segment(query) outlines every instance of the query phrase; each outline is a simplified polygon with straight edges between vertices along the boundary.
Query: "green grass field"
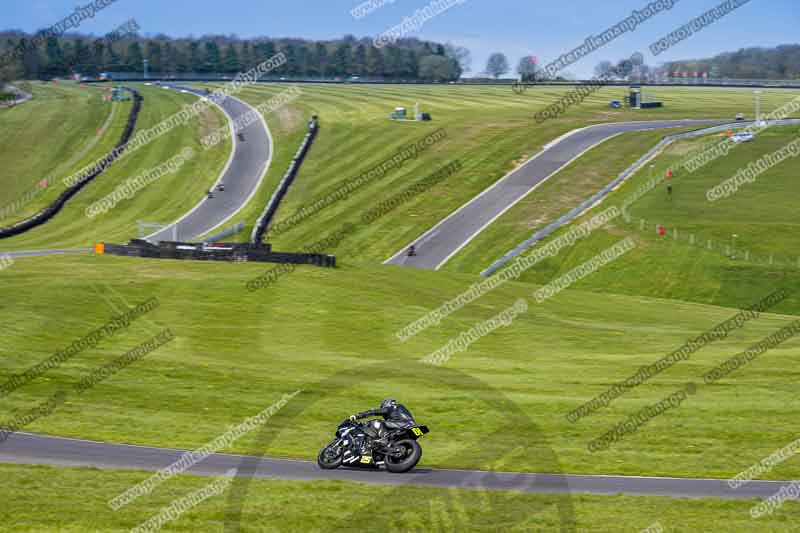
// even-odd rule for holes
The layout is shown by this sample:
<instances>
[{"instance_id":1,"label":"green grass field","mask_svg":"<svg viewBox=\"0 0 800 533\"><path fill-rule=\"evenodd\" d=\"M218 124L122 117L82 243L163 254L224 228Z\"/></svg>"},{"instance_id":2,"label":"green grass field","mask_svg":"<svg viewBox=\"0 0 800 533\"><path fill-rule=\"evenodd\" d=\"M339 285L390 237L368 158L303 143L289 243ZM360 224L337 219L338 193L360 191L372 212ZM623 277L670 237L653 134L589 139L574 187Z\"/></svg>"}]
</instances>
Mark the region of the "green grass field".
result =
<instances>
[{"instance_id":1,"label":"green grass field","mask_svg":"<svg viewBox=\"0 0 800 533\"><path fill-rule=\"evenodd\" d=\"M0 209L37 188L42 180L48 181L48 187L3 218L0 224L4 226L31 215L49 203L65 189L61 179L103 156L115 146L125 125L130 108L130 103L107 103L101 99L105 93L100 88L69 83L30 83L33 99L20 106L0 111L0 146L9 147L0 151L0 165L3 169L3 187L0 193Z\"/></svg>"},{"instance_id":2,"label":"green grass field","mask_svg":"<svg viewBox=\"0 0 800 533\"><path fill-rule=\"evenodd\" d=\"M609 110L608 101L621 98L622 89L603 89L559 118L537 125L532 115L568 92L564 88L538 88L516 96L510 88L494 87L408 86L335 86L302 84L303 95L298 100L266 118L278 145L273 167L254 207L242 213L242 218L251 225L284 172L305 131L305 122L313 113L320 116L322 131L278 214L277 223L336 190L338 186L368 170L395 154L399 149L442 127L448 136L415 159L314 215L290 231L268 240L279 249L296 249L314 243L329 229L346 221L357 221L362 211L455 160L462 162L462 170L369 226L360 225L355 233L330 252L359 259L371 263L382 261L541 149L546 143L572 129L600 122L689 118L729 118L752 107L752 96L748 91L663 89L657 91L667 107L661 110ZM623 162L635 160L668 131L627 135L628 142L613 155L602 149L581 159L575 165L610 164L624 168ZM552 177L541 197L550 205L568 194L570 199L590 195L617 176L613 172L585 179L581 188L574 184L573 174L566 171ZM397 104L412 108L416 101L434 116L431 124L389 122L388 114ZM239 96L255 106L286 89L289 85L264 84L245 89ZM456 259L453 268L474 273L485 259L467 251ZM792 92L768 91L764 95L764 110L771 110L796 97ZM502 254L517 235L530 235L523 232L502 232L503 224L491 229L487 241L499 232L504 233L503 245L492 243ZM616 139L613 146L620 147L624 141Z\"/></svg>"},{"instance_id":3,"label":"green grass field","mask_svg":"<svg viewBox=\"0 0 800 533\"><path fill-rule=\"evenodd\" d=\"M569 517L578 531L609 532L640 531L657 523L670 532L720 531L742 533L757 530L788 533L795 530L800 504L788 501L777 513L752 521L748 510L757 502L646 497L572 495L568 500L566 496L417 488L406 487L402 489L341 482L291 482L256 480L250 484L243 506L240 532L330 531L335 528L371 531L558 531ZM184 477L171 480L154 493L117 512L107 507L108 500L146 478L148 474L40 467L0 466L5 482L0 487L3 502L29 502L25 505L3 506L0 511L3 527L16 531L73 533L128 531L154 516L173 502L210 484L214 478ZM221 530L226 520L227 494L209 499L165 526L163 531L198 531ZM402 497L403 509L396 509L398 496Z\"/></svg>"},{"instance_id":4,"label":"green grass field","mask_svg":"<svg viewBox=\"0 0 800 533\"><path fill-rule=\"evenodd\" d=\"M168 223L175 221L194 206L217 179L230 155L231 145L229 139L205 151L199 141L211 131L225 124L226 119L220 110L214 108L183 126L176 128L143 148L117 161L69 202L65 208L49 223L34 229L22 235L0 241L0 250L39 249L57 247L84 247L100 241L125 242L137 236L137 221ZM109 212L90 219L84 213L88 206L109 194L124 181L149 171L173 157L186 147L195 150L195 158L182 166L177 172L168 174L141 190L131 199L124 200ZM136 131L151 127L178 111L184 105L192 102L197 98L189 95L133 84L145 98ZM110 131L108 141L100 143L72 171L76 171L104 156L118 141L128 115L130 103L124 103L119 113L119 131ZM58 175L58 187L50 196L43 197L40 207L63 189L62 179L72 173L66 172ZM19 127L24 132L27 125L5 126L0 114L0 131L13 131L10 127ZM32 127L38 127L36 121L29 121ZM13 201L14 196L8 196L8 202Z\"/></svg>"},{"instance_id":5,"label":"green grass field","mask_svg":"<svg viewBox=\"0 0 800 533\"><path fill-rule=\"evenodd\" d=\"M381 180L360 189L271 241L280 250L295 250L316 241L404 187L457 159L463 170L370 225L361 225L335 248L339 269L300 268L254 294L244 286L272 265L174 262L85 255L19 259L0 272L4 301L0 314L0 384L81 338L123 309L155 296L161 306L120 333L0 399L0 426L64 389L71 393L65 406L26 427L26 431L115 442L184 448L197 448L296 389L304 391L267 424L275 439L261 446L251 433L226 451L312 459L342 419L387 397L400 398L432 432L424 438L423 467L497 468L505 449L515 453L502 470L729 478L798 438L790 422L800 416L796 394L800 341L793 338L715 385L701 385L703 373L796 319L800 311L800 270L796 263L793 160L766 173L731 197L709 207L704 191L731 176L738 167L796 137L796 128L776 128L694 175L677 174L671 200L661 185L633 205L631 223L619 220L402 344L394 333L480 280L475 274L495 258L603 186L658 141L664 132L629 134L602 144L562 171L502 217L440 273L382 266L380 262L564 132L590 123L655 118L724 118L749 109L750 92L665 89L663 111L612 111L605 106L621 92L606 89L562 117L536 127L531 116L565 92L561 89L535 89L522 96L494 87L303 86L300 100L266 117L276 143L273 165L256 197L236 219L252 224L295 153L310 114L320 114L321 134L277 218L281 221L439 127L448 137ZM170 222L192 206L220 171L231 145L221 146L90 223L82 211L127 177L158 164L223 119L217 112L122 161L78 196L51 224L0 244L0 250L88 245L97 240L123 241L135 234L135 220ZM114 514L100 503L145 474L2 466L2 521L25 531L110 531L129 529L205 480L184 477L132 509ZM667 531L791 531L799 509L795 504L756 524L747 513L753 502L574 496L579 531L638 531L660 521ZM245 512L248 531L325 529L377 493L422 501L423 516L409 517L416 525L444 491L366 487L355 484L257 481ZM791 292L786 301L579 422L564 419L570 411L780 287ZM526 529L554 530L556 496L499 494L495 507L477 515L472 530L491 530L523 508ZM655 419L605 452L589 453L586 444L646 406L664 398L688 382L701 384L689 401ZM475 343L441 367L419 364L421 359L471 327L499 313L522 296L530 302L530 311ZM532 292L626 236L635 238L635 250L542 304L533 303ZM70 392L79 379L169 327L177 339L81 395ZM141 127L154 124L192 97L142 86L145 102ZM220 523L224 510L222 499L206 502L173 529L198 529ZM435 117L431 124L393 123L386 116L396 104L411 107L417 101ZM662 174L702 140L676 143L654 161L653 174ZM648 167L611 195L600 208L620 203L650 177ZM287 87L260 84L239 95L256 106ZM765 479L798 479L800 463L790 459L766 474ZM762 100L767 111L794 97L790 92L766 91ZM750 250L749 257L726 257L725 243L734 232L738 251ZM457 492L474 512L477 493ZM653 224L664 224L669 234L658 237Z\"/></svg>"},{"instance_id":6,"label":"green grass field","mask_svg":"<svg viewBox=\"0 0 800 533\"><path fill-rule=\"evenodd\" d=\"M276 142L273 166L254 200L229 225L242 220L251 226L279 181L305 132L305 123L311 114L320 114L323 131L278 215L278 221L335 190L338 185L392 156L397 150L439 128L445 129L448 137L414 160L321 212L271 242L279 249L296 249L316 241L323 230L360 213L399 188L420 179L456 159L464 168L425 194L357 232L331 252L358 257L370 262L386 258L540 149L547 142L569 130L593 123L668 118L728 118L750 106L750 93L736 91L668 89L658 92L668 106L663 110L648 111L610 110L606 102L620 97L620 89L602 90L561 117L536 126L532 114L566 93L564 88L538 88L519 96L503 87L369 86L302 85L302 98L266 117ZM190 205L197 201L212 173L225 161L228 147L220 145L209 161L198 162L196 168L185 167L173 180L162 180L164 187L151 187L154 201L135 201L124 207L125 219L109 225L97 220L87 229L77 210L59 215L68 232L23 237L11 242L9 248L82 245L98 239L123 240L135 234L130 222L146 217L148 221L170 222L180 210L175 199L163 206L164 193L187 181L193 188L180 198ZM188 132L175 132L130 168L113 168L103 181L116 184L120 174L154 166L184 143ZM433 114L434 122L427 124L389 122L387 117L394 104L412 107L416 101ZM144 87L155 98L145 106L161 117L192 97ZM269 84L247 88L238 96L256 106L289 87ZM767 91L763 97L764 109L773 109L794 97L791 92ZM552 178L551 193L570 191L569 174ZM473 272L477 267L468 254L457 259L455 268ZM659 134L640 134L632 144L644 147ZM602 186L601 179L593 179L581 190L587 194ZM81 193L94 200L109 192L99 190ZM91 237L74 238L77 228ZM118 231L118 225L126 225L126 231ZM141 128L150 123L143 117ZM204 175L198 182L193 175ZM61 85L59 90L74 90Z\"/></svg>"},{"instance_id":7,"label":"green grass field","mask_svg":"<svg viewBox=\"0 0 800 533\"><path fill-rule=\"evenodd\" d=\"M663 189L641 199L632 211L633 217L642 218L671 227L678 227L685 232L702 234L704 238L727 244L733 234L737 235L735 246L740 252L749 251L754 258L763 258L773 254L782 262L799 266L800 252L797 248L797 235L800 225L794 205L786 200L798 192L796 159L790 159L764 173L752 184L746 184L730 197L711 202L706 201L707 190L734 176L739 169L767 154L774 152L800 136L800 129L796 126L770 128L759 135L756 141L739 145L731 154L693 173L682 168L673 184L672 198L666 198ZM692 142L683 142L672 147L659 161L660 165L676 166L681 154L689 151L710 139L699 139Z\"/></svg>"},{"instance_id":8,"label":"green grass field","mask_svg":"<svg viewBox=\"0 0 800 533\"><path fill-rule=\"evenodd\" d=\"M779 308L782 312L800 314L800 249L796 247L797 217L792 215L792 199L797 191L796 160L791 159L767 171L752 184L747 184L731 197L714 202L707 202L706 191L735 175L738 169L766 154L772 153L797 137L797 127L774 127L759 135L756 141L739 146L727 157L720 159L693 173L676 169L672 196L667 194L667 182L662 183L633 204L630 210L632 221L628 224L621 218L572 247L523 274L522 281L545 283L586 261L626 235L632 235L640 245L636 249L575 286L602 293L608 292L658 297L728 306L743 307L761 298L780 284L793 294ZM713 139L701 138L673 144L653 162L653 169L646 167L619 189L613 192L602 205L582 218L613 205L619 206L652 176L663 176L686 156ZM512 231L514 217L527 217L528 207L521 202L519 210L498 220ZM520 241L530 234L517 230L514 237ZM658 236L656 226L667 228L666 236Z\"/></svg>"},{"instance_id":9,"label":"green grass field","mask_svg":"<svg viewBox=\"0 0 800 533\"><path fill-rule=\"evenodd\" d=\"M393 333L444 300L466 289L474 277L390 268L344 266L335 270L302 268L257 293L246 293L244 283L264 270L262 265L205 264L88 256L23 259L0 273L7 305L0 313L3 323L0 376L8 379L103 324L125 301L134 304L156 295L162 306L119 336L81 354L5 398L0 406L2 419L10 419L169 326L178 338L116 377L73 399L51 416L32 424L30 431L111 441L178 447L195 447L296 389L307 391L309 408L289 423L265 450L251 450L248 438L239 442L233 451L313 458L338 421L388 395L406 399L420 419L435 429L427 440L425 465L481 468L492 458L485 453L526 440L556 451L560 467L549 454L526 453L512 468L533 471L560 468L567 472L716 477L730 476L797 438L791 428L776 421L796 417L800 406L793 398L799 353L797 340L789 341L722 383L704 388L682 409L665 414L605 453L588 453L586 443L647 404L654 403L746 347L790 322L792 317L773 315L756 320L575 425L566 422L565 414L621 380L734 314L735 310L675 301L568 290L516 319L512 326L489 334L440 368L416 362L477 322L493 316L537 287L527 284L508 284L401 345ZM532 421L509 432L503 401L519 407ZM769 475L778 479L800 475L797 462L787 462Z\"/></svg>"},{"instance_id":10,"label":"green grass field","mask_svg":"<svg viewBox=\"0 0 800 533\"><path fill-rule=\"evenodd\" d=\"M594 148L537 188L477 236L444 266L446 271L479 273L517 245L567 212L573 207L579 205L616 178L623 171L635 162L665 135L664 131L654 132L637 132L620 135ZM670 130L671 134L683 130Z\"/></svg>"},{"instance_id":11,"label":"green grass field","mask_svg":"<svg viewBox=\"0 0 800 533\"><path fill-rule=\"evenodd\" d=\"M449 136L415 161L312 216L290 231L270 240L279 249L296 249L310 244L346 221L357 222L357 230L330 252L364 263L380 262L439 221L564 131L595 122L665 118L727 118L748 108L752 95L748 91L669 89L658 90L667 108L653 111L611 110L605 107L620 89L603 90L563 116L536 127L531 114L564 93L565 89L536 89L518 97L505 88L467 87L323 87L303 85L304 94L297 103L269 118L279 146L275 169L284 169L303 132L296 132L282 153L279 125L293 111L303 117L320 114L323 131L277 217L278 222L335 190L337 185L362 173L436 126L445 128ZM767 292L776 275L793 287L797 285L797 254L782 244L765 252L769 240L747 230L749 218L737 224L718 225L706 236L716 241L717 251L708 253L644 237L648 249L643 276L638 275L645 247L641 247L618 265L633 265L621 275L616 265L581 285L634 295L639 294L732 306L746 305ZM627 134L602 144L556 175L488 228L446 265L445 270L476 273L543 226L602 188L670 131ZM358 223L361 212L456 158L463 163L464 169L368 226ZM612 234L595 246L575 248L574 255L548 262L527 278L542 284L610 245ZM417 100L435 116L432 124L392 123L386 119L387 102L409 105ZM719 250L733 233L739 235L739 247L758 241L763 245L751 251L761 262L729 262ZM621 200L652 174L662 174L675 162L661 157L608 200ZM243 97L254 105L283 90L283 86L265 85L246 91ZM795 98L795 93L776 91L765 93L767 111ZM687 236L699 228L683 218L679 233ZM758 148L753 144L737 159L723 164L736 166ZM717 177L730 174L732 169L711 167L703 171ZM782 309L800 313L800 301L794 297ZM785 223L781 239L793 239L791 224ZM691 140L670 148L685 153ZM687 279L703 271L704 277L690 285ZM674 200L682 199L685 189L677 187ZM774 254L776 263L769 266L768 253ZM455 91L459 99L442 96ZM748 198L742 197L744 209L748 210ZM579 111L579 122L570 118ZM753 215L763 212L765 203Z\"/></svg>"}]
</instances>

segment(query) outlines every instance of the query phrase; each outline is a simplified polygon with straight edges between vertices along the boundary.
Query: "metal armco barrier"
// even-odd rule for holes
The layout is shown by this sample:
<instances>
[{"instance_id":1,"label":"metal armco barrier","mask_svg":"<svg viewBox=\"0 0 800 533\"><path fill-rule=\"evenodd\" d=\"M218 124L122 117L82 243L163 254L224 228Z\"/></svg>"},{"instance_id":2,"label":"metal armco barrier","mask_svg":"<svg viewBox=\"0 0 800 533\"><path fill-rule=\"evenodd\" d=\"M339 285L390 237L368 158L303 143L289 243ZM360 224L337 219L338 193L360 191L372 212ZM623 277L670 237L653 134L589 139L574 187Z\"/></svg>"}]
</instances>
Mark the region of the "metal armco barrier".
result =
<instances>
[{"instance_id":1,"label":"metal armco barrier","mask_svg":"<svg viewBox=\"0 0 800 533\"><path fill-rule=\"evenodd\" d=\"M101 161L95 170L76 183L70 186L61 193L55 201L34 215L11 226L0 229L0 239L18 235L45 223L54 217L72 197L98 176L104 172L124 151L125 146L132 135L136 125L141 107L142 98L138 92L132 89L125 87L123 88L133 94L133 105L124 131L114 150Z\"/></svg>"},{"instance_id":2,"label":"metal armco barrier","mask_svg":"<svg viewBox=\"0 0 800 533\"><path fill-rule=\"evenodd\" d=\"M239 222L231 228L223 230L208 237L203 240L208 243L213 243L232 236L235 235L244 229L246 223L242 222Z\"/></svg>"},{"instance_id":3,"label":"metal armco barrier","mask_svg":"<svg viewBox=\"0 0 800 533\"><path fill-rule=\"evenodd\" d=\"M656 146L652 148L611 182L591 197L521 243L480 273L480 275L486 277L491 276L511 261L536 244L573 220L600 202L613 190L642 168L647 162L658 154L668 145L677 140L702 136L731 129L742 129L753 125L752 121L733 122L663 137ZM770 122L770 125L790 125L800 123L800 119L781 119Z\"/></svg>"},{"instance_id":4,"label":"metal armco barrier","mask_svg":"<svg viewBox=\"0 0 800 533\"><path fill-rule=\"evenodd\" d=\"M207 261L248 262L257 262L303 264L332 268L336 268L336 260L335 256L319 254L276 252L267 244L235 243L192 243L170 242L163 241L156 244L136 239L125 245L121 245L106 243L98 243L95 247L95 253L120 256L165 259Z\"/></svg>"},{"instance_id":5,"label":"metal armco barrier","mask_svg":"<svg viewBox=\"0 0 800 533\"><path fill-rule=\"evenodd\" d=\"M319 128L317 116L313 116L309 124L309 130L283 178L277 188L267 205L264 211L254 226L251 238L251 243L260 243L280 204L297 175L302 164L308 152L316 137Z\"/></svg>"}]
</instances>

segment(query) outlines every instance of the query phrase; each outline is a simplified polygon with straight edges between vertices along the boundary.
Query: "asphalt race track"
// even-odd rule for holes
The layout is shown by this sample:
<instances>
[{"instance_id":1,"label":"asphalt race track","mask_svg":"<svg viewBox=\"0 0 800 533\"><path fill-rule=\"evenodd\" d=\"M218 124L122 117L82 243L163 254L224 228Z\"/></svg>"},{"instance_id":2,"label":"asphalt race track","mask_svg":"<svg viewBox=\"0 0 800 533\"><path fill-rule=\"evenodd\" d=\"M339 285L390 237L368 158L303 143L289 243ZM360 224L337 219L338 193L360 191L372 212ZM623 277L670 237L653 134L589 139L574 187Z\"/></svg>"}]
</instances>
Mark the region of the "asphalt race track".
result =
<instances>
[{"instance_id":1,"label":"asphalt race track","mask_svg":"<svg viewBox=\"0 0 800 533\"><path fill-rule=\"evenodd\" d=\"M189 241L209 231L230 219L245 206L255 193L271 160L273 147L272 139L265 122L261 120L257 120L242 130L245 141L233 138L235 149L222 175L213 186L215 190L217 183L224 183L224 192L214 191L212 199L205 198L179 220L160 231L148 236L152 240L173 240L176 224L178 240ZM231 121L250 111L260 114L247 104L229 96L220 105ZM88 249L79 249L65 250L48 250L8 252L11 257L25 257L74 253L87 253L93 251ZM204 92L189 87L169 86L173 90L184 90L202 96Z\"/></svg>"},{"instance_id":2,"label":"asphalt race track","mask_svg":"<svg viewBox=\"0 0 800 533\"><path fill-rule=\"evenodd\" d=\"M541 493L567 492L605 495L622 494L698 498L754 499L771 497L789 481L753 481L733 490L725 480L626 476L513 473L418 468L405 475L341 468L334 471L320 470L315 462L214 454L186 472L195 475L220 476L232 468L251 467L255 477L291 480L338 480L390 485L417 485L437 487L513 490ZM402 249L386 263L433 269L438 268L490 223L550 176L595 145L624 132L725 123L720 120L682 120L598 125L574 131L546 146L542 152L480 194L415 241L418 256L409 258ZM186 452L181 450L93 442L85 440L16 433L0 444L0 463L23 464L42 464L63 467L89 467L112 469L155 471L176 462ZM179 240L189 240L203 234L229 219L245 205L258 186L271 157L272 141L265 124L257 121L244 130L245 142L235 140L235 154L222 176L226 191L203 201L177 222ZM251 110L250 106L228 97L222 105L231 119ZM10 252L12 257L91 252L84 249ZM155 236L170 241L173 235L171 226Z\"/></svg>"},{"instance_id":3,"label":"asphalt race track","mask_svg":"<svg viewBox=\"0 0 800 533\"><path fill-rule=\"evenodd\" d=\"M187 471L190 475L223 476L228 470L247 466L246 470L255 472L254 477L290 480L338 480L390 485L415 485L439 487L513 490L540 493L568 492L605 495L622 494L696 498L709 497L732 499L751 499L766 498L773 495L790 482L770 481L752 481L735 490L730 488L726 480L592 475L571 475L448 470L417 468L406 474L391 474L384 471L361 470L341 468L333 471L321 470L314 462L282 459L260 458L221 454L213 454ZM92 467L104 469L138 470L155 471L168 466L179 459L185 451L170 449L100 443L91 441L16 433L0 444L0 462L16 464L42 464L63 467Z\"/></svg>"},{"instance_id":4,"label":"asphalt race track","mask_svg":"<svg viewBox=\"0 0 800 533\"><path fill-rule=\"evenodd\" d=\"M78 253L87 253L94 252L94 250L88 248L86 249L54 249L48 250L24 251L4 252L3 255L7 255L13 258L32 257L50 255L75 254Z\"/></svg>"},{"instance_id":5,"label":"asphalt race track","mask_svg":"<svg viewBox=\"0 0 800 533\"><path fill-rule=\"evenodd\" d=\"M485 190L386 261L386 264L402 265L428 269L438 269L483 230L540 184L591 148L617 135L628 132L658 129L721 124L727 122L720 120L687 120L680 120L602 124L573 131L547 145L541 152ZM415 245L416 255L412 257L407 256L407 250L410 245Z\"/></svg>"},{"instance_id":6,"label":"asphalt race track","mask_svg":"<svg viewBox=\"0 0 800 533\"><path fill-rule=\"evenodd\" d=\"M192 210L177 221L166 228L148 236L148 240L190 241L226 222L245 206L255 193L270 162L273 150L271 137L265 122L261 119L254 122L240 131L244 136L244 142L233 136L235 150L222 175L214 185L213 199L203 198ZM231 121L251 111L261 118L260 113L249 105L235 98L227 97L220 105ZM163 84L173 90L183 90L202 97L205 93L201 90L183 86ZM224 184L224 193L216 190L218 182ZM177 239L174 231L177 225Z\"/></svg>"}]
</instances>

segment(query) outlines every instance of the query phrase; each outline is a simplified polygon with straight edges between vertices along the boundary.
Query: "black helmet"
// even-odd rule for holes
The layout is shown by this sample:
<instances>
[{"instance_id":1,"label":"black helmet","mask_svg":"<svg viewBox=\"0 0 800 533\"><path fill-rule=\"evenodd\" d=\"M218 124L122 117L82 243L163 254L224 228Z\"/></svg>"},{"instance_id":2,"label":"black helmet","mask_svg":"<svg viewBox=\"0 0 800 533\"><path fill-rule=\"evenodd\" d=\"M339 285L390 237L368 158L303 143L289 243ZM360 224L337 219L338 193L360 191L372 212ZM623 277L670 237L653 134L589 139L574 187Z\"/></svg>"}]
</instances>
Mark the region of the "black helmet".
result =
<instances>
[{"instance_id":1,"label":"black helmet","mask_svg":"<svg viewBox=\"0 0 800 533\"><path fill-rule=\"evenodd\" d=\"M386 399L381 402L380 407L381 408L393 407L397 405L397 404L396 400L392 399Z\"/></svg>"}]
</instances>

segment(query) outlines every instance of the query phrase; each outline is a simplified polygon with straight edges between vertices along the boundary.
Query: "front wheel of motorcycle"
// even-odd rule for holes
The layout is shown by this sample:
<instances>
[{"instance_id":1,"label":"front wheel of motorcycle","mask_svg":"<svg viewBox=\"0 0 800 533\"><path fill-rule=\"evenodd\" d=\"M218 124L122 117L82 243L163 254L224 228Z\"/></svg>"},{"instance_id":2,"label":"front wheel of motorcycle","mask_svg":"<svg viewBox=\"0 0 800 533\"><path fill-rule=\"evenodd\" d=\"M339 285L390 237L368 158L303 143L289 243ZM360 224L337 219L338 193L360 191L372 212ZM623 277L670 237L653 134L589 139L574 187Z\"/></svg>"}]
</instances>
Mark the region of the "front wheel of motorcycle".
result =
<instances>
[{"instance_id":1,"label":"front wheel of motorcycle","mask_svg":"<svg viewBox=\"0 0 800 533\"><path fill-rule=\"evenodd\" d=\"M405 439L393 443L385 458L385 466L388 471L392 473L404 473L414 468L421 458L422 452L421 446L414 439Z\"/></svg>"},{"instance_id":2,"label":"front wheel of motorcycle","mask_svg":"<svg viewBox=\"0 0 800 533\"><path fill-rule=\"evenodd\" d=\"M319 467L323 469L335 469L342 465L343 457L341 450L336 448L336 443L332 443L321 450L318 456L317 462Z\"/></svg>"}]
</instances>

